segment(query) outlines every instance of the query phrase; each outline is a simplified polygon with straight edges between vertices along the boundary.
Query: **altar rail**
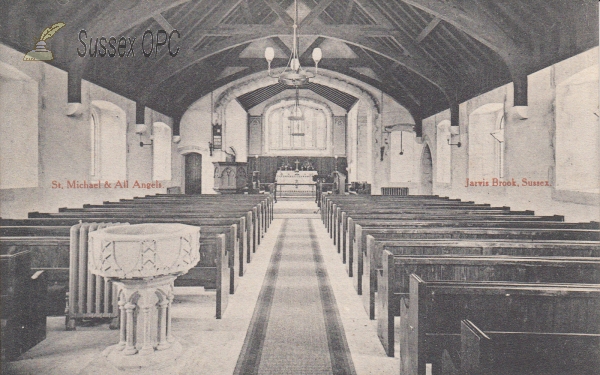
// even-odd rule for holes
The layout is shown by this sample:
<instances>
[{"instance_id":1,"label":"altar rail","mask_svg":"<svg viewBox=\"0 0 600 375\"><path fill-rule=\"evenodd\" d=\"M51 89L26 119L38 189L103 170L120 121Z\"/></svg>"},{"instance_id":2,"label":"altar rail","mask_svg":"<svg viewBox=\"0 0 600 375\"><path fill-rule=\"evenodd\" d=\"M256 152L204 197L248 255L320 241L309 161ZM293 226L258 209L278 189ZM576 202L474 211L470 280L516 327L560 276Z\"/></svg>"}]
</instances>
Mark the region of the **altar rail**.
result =
<instances>
[{"instance_id":1,"label":"altar rail","mask_svg":"<svg viewBox=\"0 0 600 375\"><path fill-rule=\"evenodd\" d=\"M387 196L407 196L409 192L409 188L407 187L382 187L381 190L382 195Z\"/></svg>"}]
</instances>

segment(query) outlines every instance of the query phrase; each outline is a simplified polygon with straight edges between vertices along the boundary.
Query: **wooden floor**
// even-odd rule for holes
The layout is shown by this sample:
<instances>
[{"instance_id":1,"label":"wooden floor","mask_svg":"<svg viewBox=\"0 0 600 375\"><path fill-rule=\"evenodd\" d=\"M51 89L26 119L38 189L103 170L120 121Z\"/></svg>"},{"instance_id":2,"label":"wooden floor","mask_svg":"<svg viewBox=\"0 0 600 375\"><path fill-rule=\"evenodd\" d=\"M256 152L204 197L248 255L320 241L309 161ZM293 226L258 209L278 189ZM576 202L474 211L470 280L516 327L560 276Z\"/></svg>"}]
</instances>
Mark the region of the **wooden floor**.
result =
<instances>
[{"instance_id":1,"label":"wooden floor","mask_svg":"<svg viewBox=\"0 0 600 375\"><path fill-rule=\"evenodd\" d=\"M275 205L275 220L262 242L257 253L235 295L231 296L227 311L221 320L214 319L214 293L200 288L184 287L176 289L173 317L174 334L182 344L185 350L177 367L171 371L162 370L155 373L192 374L233 374L240 355L273 252L284 221L288 220L287 231L297 236L298 228L293 225L296 220L311 224L322 256L322 267L326 270L355 370L357 374L397 374L399 370L399 359L387 357L376 335L376 322L369 320L333 245L317 213L318 208L314 202L308 201L282 200ZM105 347L118 341L118 332L109 330L107 325L80 327L74 332L65 332L64 327L64 317L48 317L48 338L15 361L2 366L2 374L113 374L123 373L105 364L100 354ZM153 372L135 372L140 375Z\"/></svg>"}]
</instances>

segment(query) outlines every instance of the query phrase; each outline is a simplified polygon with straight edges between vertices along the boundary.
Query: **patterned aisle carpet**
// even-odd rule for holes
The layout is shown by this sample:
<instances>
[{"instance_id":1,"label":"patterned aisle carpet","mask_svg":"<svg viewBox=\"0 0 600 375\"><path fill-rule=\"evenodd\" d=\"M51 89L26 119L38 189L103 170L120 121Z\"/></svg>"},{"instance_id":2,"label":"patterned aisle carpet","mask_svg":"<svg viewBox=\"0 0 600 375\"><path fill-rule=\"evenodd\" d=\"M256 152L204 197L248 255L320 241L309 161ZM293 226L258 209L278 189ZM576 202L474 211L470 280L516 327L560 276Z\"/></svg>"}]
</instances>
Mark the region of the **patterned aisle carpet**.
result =
<instances>
[{"instance_id":1,"label":"patterned aisle carpet","mask_svg":"<svg viewBox=\"0 0 600 375\"><path fill-rule=\"evenodd\" d=\"M344 331L311 220L307 219L290 220L286 219L281 228L270 263L234 374L303 374L356 374L348 347Z\"/></svg>"}]
</instances>

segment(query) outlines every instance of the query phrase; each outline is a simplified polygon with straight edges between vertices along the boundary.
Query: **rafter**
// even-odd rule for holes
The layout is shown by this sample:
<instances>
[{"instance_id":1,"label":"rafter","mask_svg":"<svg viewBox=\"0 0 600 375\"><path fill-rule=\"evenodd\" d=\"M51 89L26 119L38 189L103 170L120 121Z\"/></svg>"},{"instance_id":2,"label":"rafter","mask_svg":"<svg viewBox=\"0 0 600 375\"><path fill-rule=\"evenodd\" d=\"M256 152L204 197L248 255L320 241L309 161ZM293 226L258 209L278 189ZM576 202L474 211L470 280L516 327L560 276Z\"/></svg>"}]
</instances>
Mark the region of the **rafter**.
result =
<instances>
[{"instance_id":1,"label":"rafter","mask_svg":"<svg viewBox=\"0 0 600 375\"><path fill-rule=\"evenodd\" d=\"M361 47L351 46L352 50L360 57L365 61L366 65L370 68L380 77L384 80L393 82L402 88L407 96L418 106L421 104L419 99L415 97L409 89L391 73L391 70L399 64L394 62L391 67L383 67L371 54L367 52Z\"/></svg>"},{"instance_id":2,"label":"rafter","mask_svg":"<svg viewBox=\"0 0 600 375\"><path fill-rule=\"evenodd\" d=\"M302 36L315 35L321 35L326 36L331 33L348 35L352 36L359 35L367 37L403 37L400 32L392 28L375 25L316 25L306 25L300 31ZM203 27L196 30L197 33L206 36L229 36L255 34L265 32L275 35L289 35L290 31L286 28L279 25L260 25L256 24L252 25L240 24L221 24L213 27Z\"/></svg>"},{"instance_id":3,"label":"rafter","mask_svg":"<svg viewBox=\"0 0 600 375\"><path fill-rule=\"evenodd\" d=\"M273 0L263 0L269 7L286 25L290 26L294 24L294 21L292 17L288 15L288 14L285 9L278 4L277 1Z\"/></svg>"},{"instance_id":4,"label":"rafter","mask_svg":"<svg viewBox=\"0 0 600 375\"><path fill-rule=\"evenodd\" d=\"M133 7L129 8L129 4L119 1L113 1L104 7L102 13L96 17L94 24L90 26L90 30L94 29L94 32L102 35L120 35L125 31L132 28L161 13L185 3L191 0L146 0L137 2Z\"/></svg>"},{"instance_id":5,"label":"rafter","mask_svg":"<svg viewBox=\"0 0 600 375\"><path fill-rule=\"evenodd\" d=\"M355 3L379 25L391 27L391 24L387 17L373 4L372 0L354 0Z\"/></svg>"},{"instance_id":6,"label":"rafter","mask_svg":"<svg viewBox=\"0 0 600 375\"><path fill-rule=\"evenodd\" d=\"M418 43L422 42L433 30L441 21L442 20L438 17L434 17L429 23L421 32L417 37L415 40Z\"/></svg>"},{"instance_id":7,"label":"rafter","mask_svg":"<svg viewBox=\"0 0 600 375\"><path fill-rule=\"evenodd\" d=\"M277 47L279 47L284 54L284 55L289 56L290 56L292 52L291 51L289 47L284 43L280 37L274 37L270 39L275 43Z\"/></svg>"},{"instance_id":8,"label":"rafter","mask_svg":"<svg viewBox=\"0 0 600 375\"><path fill-rule=\"evenodd\" d=\"M323 41L326 39L323 37L317 37L311 44L303 53L300 57L300 60L306 60L310 58L312 53L313 49L319 47Z\"/></svg>"},{"instance_id":9,"label":"rafter","mask_svg":"<svg viewBox=\"0 0 600 375\"><path fill-rule=\"evenodd\" d=\"M174 29L174 28L164 17L161 13L159 13L153 16L153 17L156 22L168 33L171 33Z\"/></svg>"},{"instance_id":10,"label":"rafter","mask_svg":"<svg viewBox=\"0 0 600 375\"><path fill-rule=\"evenodd\" d=\"M370 51L386 57L391 60L396 62L417 74L434 85L444 93L453 86L453 82L427 59L418 54L413 54L409 56L395 50L383 46L369 38L350 35L338 32L332 30L328 36L350 44L363 47ZM170 62L169 69L157 69L158 72L149 86L141 87L140 92L145 96L151 96L154 91L159 89L161 83L173 76L178 74L185 69L208 57L237 46L272 36L263 30L263 34L242 35L229 38L208 46L197 51L192 50L188 50L179 58L176 61Z\"/></svg>"},{"instance_id":11,"label":"rafter","mask_svg":"<svg viewBox=\"0 0 600 375\"><path fill-rule=\"evenodd\" d=\"M317 17L335 0L321 0L311 11L300 23L299 25L300 27L305 26L312 24Z\"/></svg>"},{"instance_id":12,"label":"rafter","mask_svg":"<svg viewBox=\"0 0 600 375\"><path fill-rule=\"evenodd\" d=\"M354 0L348 0L348 2L346 6L346 11L344 15L343 24L348 24L350 21L353 13L354 7Z\"/></svg>"},{"instance_id":13,"label":"rafter","mask_svg":"<svg viewBox=\"0 0 600 375\"><path fill-rule=\"evenodd\" d=\"M521 46L516 44L504 31L496 25L495 21L482 12L472 7L467 10L461 10L456 0L438 1L440 0L401 0L405 3L422 10L451 24L469 35L497 53L504 58L508 58L511 54L526 55L526 51Z\"/></svg>"},{"instance_id":14,"label":"rafter","mask_svg":"<svg viewBox=\"0 0 600 375\"><path fill-rule=\"evenodd\" d=\"M250 6L249 5L248 0L243 0L241 3L242 10L246 19L246 21L250 24L254 23L254 18L251 12Z\"/></svg>"}]
</instances>

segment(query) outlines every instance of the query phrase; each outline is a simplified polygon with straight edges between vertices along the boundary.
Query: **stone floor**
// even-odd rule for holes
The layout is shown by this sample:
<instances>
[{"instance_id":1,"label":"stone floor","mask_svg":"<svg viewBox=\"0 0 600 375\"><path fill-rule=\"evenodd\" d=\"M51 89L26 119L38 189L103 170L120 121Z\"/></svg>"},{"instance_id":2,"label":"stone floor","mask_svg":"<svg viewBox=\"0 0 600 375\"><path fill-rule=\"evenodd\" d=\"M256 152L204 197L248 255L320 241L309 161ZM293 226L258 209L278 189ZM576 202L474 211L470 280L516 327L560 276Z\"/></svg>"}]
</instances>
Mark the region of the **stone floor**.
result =
<instances>
[{"instance_id":1,"label":"stone floor","mask_svg":"<svg viewBox=\"0 0 600 375\"><path fill-rule=\"evenodd\" d=\"M399 359L386 356L376 334L376 322L369 320L335 249L317 213L318 208L313 201L280 200L275 207L275 219L264 238L246 274L242 279L235 295L230 296L229 305L222 320L214 320L214 292L206 291L202 288L186 287L176 288L176 296L173 309L173 326L174 334L185 349L176 367L155 371L137 371L136 374L232 374L239 356L278 233L284 218L308 218L312 219L342 321L357 374L397 374L399 370ZM88 327L78 327L76 332L64 331L64 317L48 317L47 338L16 361L2 364L2 374L115 374L124 373L105 363L101 354L103 349L118 341L118 331L110 331L107 324Z\"/></svg>"}]
</instances>

